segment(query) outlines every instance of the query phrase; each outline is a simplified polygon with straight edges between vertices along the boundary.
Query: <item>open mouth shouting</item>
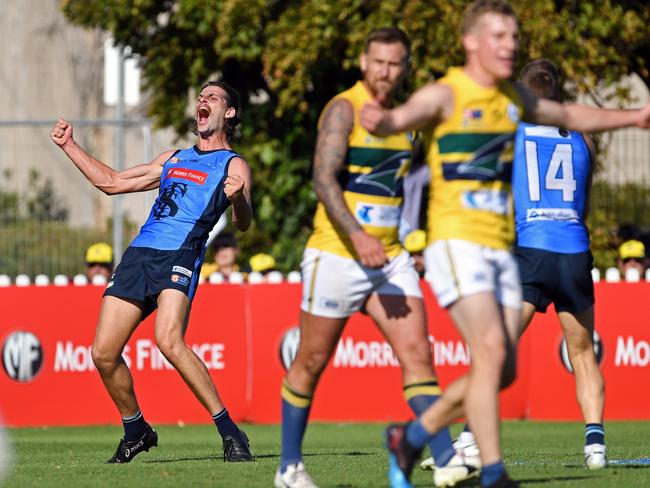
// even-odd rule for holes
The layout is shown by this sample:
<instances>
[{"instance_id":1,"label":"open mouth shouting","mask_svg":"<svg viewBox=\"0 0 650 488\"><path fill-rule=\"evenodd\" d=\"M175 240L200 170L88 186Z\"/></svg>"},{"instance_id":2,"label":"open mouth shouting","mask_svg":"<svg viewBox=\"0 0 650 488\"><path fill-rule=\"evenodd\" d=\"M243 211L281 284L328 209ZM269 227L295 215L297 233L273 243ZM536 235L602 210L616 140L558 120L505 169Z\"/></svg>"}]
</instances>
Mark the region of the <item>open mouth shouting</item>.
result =
<instances>
[{"instance_id":1,"label":"open mouth shouting","mask_svg":"<svg viewBox=\"0 0 650 488\"><path fill-rule=\"evenodd\" d=\"M206 104L201 104L197 109L197 124L204 124L208 122L209 118L211 112L209 106Z\"/></svg>"}]
</instances>

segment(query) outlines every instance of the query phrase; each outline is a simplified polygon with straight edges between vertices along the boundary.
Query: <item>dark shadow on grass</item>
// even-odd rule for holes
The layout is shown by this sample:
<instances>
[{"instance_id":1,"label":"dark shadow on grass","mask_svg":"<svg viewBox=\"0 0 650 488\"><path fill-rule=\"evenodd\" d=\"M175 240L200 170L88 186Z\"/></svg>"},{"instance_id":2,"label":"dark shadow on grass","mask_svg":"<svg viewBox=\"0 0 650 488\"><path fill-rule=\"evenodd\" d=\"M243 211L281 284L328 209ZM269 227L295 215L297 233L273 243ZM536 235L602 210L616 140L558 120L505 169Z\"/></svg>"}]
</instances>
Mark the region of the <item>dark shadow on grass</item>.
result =
<instances>
[{"instance_id":1,"label":"dark shadow on grass","mask_svg":"<svg viewBox=\"0 0 650 488\"><path fill-rule=\"evenodd\" d=\"M360 451L350 451L346 452L334 451L336 452L310 453L303 454L304 458L306 456L338 456L342 455L349 456L367 456L375 454L375 453Z\"/></svg>"},{"instance_id":2,"label":"dark shadow on grass","mask_svg":"<svg viewBox=\"0 0 650 488\"><path fill-rule=\"evenodd\" d=\"M222 456L201 456L199 457L181 457L169 459L141 460L144 463L169 463L191 461L203 461L207 460L214 461L222 461ZM337 452L321 453L307 453L303 454L303 457L323 456L341 456L341 455L354 457L359 456L368 456L373 454L369 452L357 451L342 452L338 451ZM280 454L259 454L254 456L255 460L263 459L280 458Z\"/></svg>"},{"instance_id":3,"label":"dark shadow on grass","mask_svg":"<svg viewBox=\"0 0 650 488\"><path fill-rule=\"evenodd\" d=\"M556 481L577 481L587 479L594 479L590 476L553 476L549 477L530 479L523 479L518 477L514 478L518 483L523 484L543 484Z\"/></svg>"},{"instance_id":4,"label":"dark shadow on grass","mask_svg":"<svg viewBox=\"0 0 650 488\"><path fill-rule=\"evenodd\" d=\"M223 458L212 456L201 456L199 457L182 457L170 459L166 459L144 460L141 462L145 463L168 463L190 461L203 461L207 460L214 461L221 461Z\"/></svg>"}]
</instances>

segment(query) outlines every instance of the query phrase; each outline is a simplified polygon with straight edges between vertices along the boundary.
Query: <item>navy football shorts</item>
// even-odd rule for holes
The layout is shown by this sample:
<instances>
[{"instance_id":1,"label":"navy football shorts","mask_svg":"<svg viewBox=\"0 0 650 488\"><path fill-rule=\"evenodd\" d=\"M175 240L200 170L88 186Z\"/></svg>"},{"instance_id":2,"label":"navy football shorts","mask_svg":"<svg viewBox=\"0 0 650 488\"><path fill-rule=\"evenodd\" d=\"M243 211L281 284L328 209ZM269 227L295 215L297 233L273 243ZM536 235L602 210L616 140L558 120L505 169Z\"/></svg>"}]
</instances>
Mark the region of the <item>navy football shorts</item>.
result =
<instances>
[{"instance_id":1,"label":"navy football shorts","mask_svg":"<svg viewBox=\"0 0 650 488\"><path fill-rule=\"evenodd\" d=\"M191 302L195 293L203 258L203 250L180 249L176 250L160 250L143 247L130 247L125 252L121 261L107 285L104 296L112 296L140 301L144 304L143 319L153 312L157 306L158 295L165 289L175 289L184 293Z\"/></svg>"},{"instance_id":2,"label":"navy football shorts","mask_svg":"<svg viewBox=\"0 0 650 488\"><path fill-rule=\"evenodd\" d=\"M571 254L562 254L538 249L515 246L514 253L518 264L523 290L523 301L533 304L538 312L545 312L549 304L553 303L557 312L565 311L574 314L579 314L594 305L594 288L591 273L593 265L593 257L590 251Z\"/></svg>"}]
</instances>

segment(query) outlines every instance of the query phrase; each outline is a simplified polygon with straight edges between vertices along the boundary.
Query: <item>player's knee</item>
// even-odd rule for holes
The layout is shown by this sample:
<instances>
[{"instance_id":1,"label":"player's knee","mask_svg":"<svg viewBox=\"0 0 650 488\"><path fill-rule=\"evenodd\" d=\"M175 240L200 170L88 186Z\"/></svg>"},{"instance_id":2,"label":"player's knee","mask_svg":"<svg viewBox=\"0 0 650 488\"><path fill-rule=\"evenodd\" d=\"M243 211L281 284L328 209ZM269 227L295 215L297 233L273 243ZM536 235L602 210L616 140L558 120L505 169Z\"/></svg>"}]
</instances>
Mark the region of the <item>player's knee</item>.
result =
<instances>
[{"instance_id":1,"label":"player's knee","mask_svg":"<svg viewBox=\"0 0 650 488\"><path fill-rule=\"evenodd\" d=\"M99 347L93 346L91 350L91 356L94 364L96 368L100 372L114 367L117 361L117 357L113 354L108 353L106 350Z\"/></svg>"},{"instance_id":2,"label":"player's knee","mask_svg":"<svg viewBox=\"0 0 650 488\"><path fill-rule=\"evenodd\" d=\"M328 353L319 351L315 351L307 354L300 355L295 359L297 360L295 366L310 376L317 377L323 372L330 358Z\"/></svg>"},{"instance_id":3,"label":"player's knee","mask_svg":"<svg viewBox=\"0 0 650 488\"><path fill-rule=\"evenodd\" d=\"M490 365L494 368L501 370L502 369L507 357L507 349L505 339L501 334L491 333L493 334L487 334L474 344L471 346L472 362Z\"/></svg>"},{"instance_id":4,"label":"player's knee","mask_svg":"<svg viewBox=\"0 0 650 488\"><path fill-rule=\"evenodd\" d=\"M176 360L180 355L182 350L186 347L182 340L175 339L168 336L162 337L156 337L156 342L158 347L160 351L163 355L170 363L175 364Z\"/></svg>"}]
</instances>

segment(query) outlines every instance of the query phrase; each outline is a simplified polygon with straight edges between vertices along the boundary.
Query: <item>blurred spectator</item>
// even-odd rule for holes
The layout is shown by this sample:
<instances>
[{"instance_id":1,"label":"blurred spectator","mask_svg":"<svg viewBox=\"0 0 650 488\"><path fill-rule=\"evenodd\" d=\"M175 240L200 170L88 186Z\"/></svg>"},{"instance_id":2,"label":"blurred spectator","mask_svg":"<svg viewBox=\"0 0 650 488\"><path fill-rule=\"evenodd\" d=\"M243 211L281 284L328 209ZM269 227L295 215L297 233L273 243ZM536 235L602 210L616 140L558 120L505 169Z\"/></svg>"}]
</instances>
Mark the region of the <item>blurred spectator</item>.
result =
<instances>
[{"instance_id":1,"label":"blurred spectator","mask_svg":"<svg viewBox=\"0 0 650 488\"><path fill-rule=\"evenodd\" d=\"M423 250L425 249L427 240L425 231L420 229L411 232L404 238L404 247L411 255L414 261L414 266L420 277L423 277L425 272L425 266L423 254Z\"/></svg>"},{"instance_id":2,"label":"blurred spectator","mask_svg":"<svg viewBox=\"0 0 650 488\"><path fill-rule=\"evenodd\" d=\"M640 278L644 279L647 263L644 244L640 241L635 239L624 241L619 247L617 265L623 279L624 280L629 269L634 268L638 270Z\"/></svg>"},{"instance_id":3,"label":"blurred spectator","mask_svg":"<svg viewBox=\"0 0 650 488\"><path fill-rule=\"evenodd\" d=\"M203 264L200 274L201 278L208 279L212 273L217 272L222 274L225 281L229 281L230 273L237 272L247 272L249 269L241 269L237 262L239 254L239 250L236 238L232 233L224 232L216 236L211 244L212 249L214 252L214 257L212 262Z\"/></svg>"},{"instance_id":4,"label":"blurred spectator","mask_svg":"<svg viewBox=\"0 0 650 488\"><path fill-rule=\"evenodd\" d=\"M275 259L271 255L263 253L258 253L250 258L249 262L251 269L251 271L260 273L264 275L272 271L276 270L276 263Z\"/></svg>"},{"instance_id":5,"label":"blurred spectator","mask_svg":"<svg viewBox=\"0 0 650 488\"><path fill-rule=\"evenodd\" d=\"M90 245L86 252L86 275L89 281L92 282L93 278L98 275L102 276L107 280L110 278L113 272L113 252L112 248L109 244L102 242Z\"/></svg>"}]
</instances>

